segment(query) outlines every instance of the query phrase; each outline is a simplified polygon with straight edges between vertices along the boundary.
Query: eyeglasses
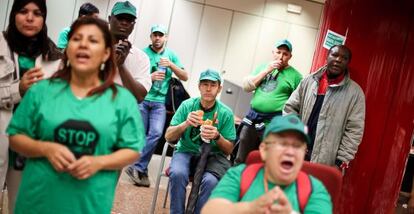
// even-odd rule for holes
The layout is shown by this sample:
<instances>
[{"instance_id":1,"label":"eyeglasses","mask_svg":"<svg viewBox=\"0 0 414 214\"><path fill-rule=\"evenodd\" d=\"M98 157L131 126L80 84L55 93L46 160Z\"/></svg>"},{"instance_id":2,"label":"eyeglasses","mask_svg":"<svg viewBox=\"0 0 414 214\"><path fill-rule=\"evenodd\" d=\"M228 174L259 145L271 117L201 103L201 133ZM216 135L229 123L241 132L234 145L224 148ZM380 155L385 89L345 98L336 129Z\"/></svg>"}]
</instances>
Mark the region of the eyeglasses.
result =
<instances>
[{"instance_id":1,"label":"eyeglasses","mask_svg":"<svg viewBox=\"0 0 414 214\"><path fill-rule=\"evenodd\" d=\"M276 141L264 141L264 145L265 144L269 146L274 146L276 148L281 149L283 150L288 148L291 147L296 150L300 150L306 148L305 143L299 141L291 143L285 140L280 140Z\"/></svg>"}]
</instances>

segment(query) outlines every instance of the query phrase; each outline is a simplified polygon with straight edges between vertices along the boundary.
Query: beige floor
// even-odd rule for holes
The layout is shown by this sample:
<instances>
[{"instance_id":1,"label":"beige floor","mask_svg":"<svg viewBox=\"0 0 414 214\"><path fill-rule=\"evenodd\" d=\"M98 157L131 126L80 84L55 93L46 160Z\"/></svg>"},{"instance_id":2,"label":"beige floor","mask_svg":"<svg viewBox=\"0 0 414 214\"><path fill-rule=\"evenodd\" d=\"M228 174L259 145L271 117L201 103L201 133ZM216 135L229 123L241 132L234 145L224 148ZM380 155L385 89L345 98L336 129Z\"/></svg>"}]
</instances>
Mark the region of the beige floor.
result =
<instances>
[{"instance_id":1,"label":"beige floor","mask_svg":"<svg viewBox=\"0 0 414 214\"><path fill-rule=\"evenodd\" d=\"M139 187L135 186L133 183L125 173L122 173L117 189L113 208L113 212L118 214L145 214L149 213L153 196L154 189L154 185L156 181L156 176L160 163L161 156L157 155L154 155L149 165L149 176L151 183L151 188ZM168 180L165 176L161 178L160 190L158 194L158 198L155 213L160 214L169 213L169 201L168 199L166 209L163 209L162 206L164 198ZM165 162L165 166L169 166L170 158L167 157Z\"/></svg>"},{"instance_id":2,"label":"beige floor","mask_svg":"<svg viewBox=\"0 0 414 214\"><path fill-rule=\"evenodd\" d=\"M151 183L151 188L138 187L134 185L127 175L123 172L121 175L116 192L113 208L113 213L120 214L148 214L150 210L152 200L154 191L154 185L156 180L156 176L160 163L161 156L157 155L154 155L149 165L149 175ZM156 209L154 213L158 214L162 214L169 213L169 199L167 202L167 207L164 209L162 206L166 190L167 182L168 181L166 177L162 177L158 197ZM3 205L0 209L0 214L8 214L7 197L7 191L5 191L3 195L3 202L0 206ZM170 161L170 157L166 157L165 166L168 166Z\"/></svg>"},{"instance_id":3,"label":"beige floor","mask_svg":"<svg viewBox=\"0 0 414 214\"><path fill-rule=\"evenodd\" d=\"M151 188L137 187L133 183L125 173L122 173L116 192L113 209L113 213L120 214L148 214L150 209L153 196L154 184L156 179L156 175L160 162L161 157L158 155L154 155L149 165L149 175L151 183ZM158 197L156 209L154 213L159 214L164 214L169 213L169 199L168 197L166 209L162 208L162 204L164 197L167 184L167 178L163 177L161 180L160 190L158 194ZM7 197L3 197L3 206L1 210L0 209L0 214L8 214L7 209ZM406 209L402 207L400 200L394 213L403 214L407 213ZM166 161L165 166L168 166L171 158L167 158ZM189 193L189 186L186 193ZM5 192L4 196L7 196L7 192Z\"/></svg>"}]
</instances>

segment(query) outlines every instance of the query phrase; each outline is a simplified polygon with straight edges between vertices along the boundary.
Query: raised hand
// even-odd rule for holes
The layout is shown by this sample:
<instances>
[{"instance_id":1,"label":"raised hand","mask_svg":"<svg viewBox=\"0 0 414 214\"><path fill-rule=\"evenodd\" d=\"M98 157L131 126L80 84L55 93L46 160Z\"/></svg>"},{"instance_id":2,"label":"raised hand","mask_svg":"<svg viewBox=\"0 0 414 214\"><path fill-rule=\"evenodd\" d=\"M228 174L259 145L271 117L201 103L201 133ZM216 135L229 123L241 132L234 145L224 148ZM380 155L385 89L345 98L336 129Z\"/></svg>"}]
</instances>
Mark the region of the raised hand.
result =
<instances>
[{"instance_id":1,"label":"raised hand","mask_svg":"<svg viewBox=\"0 0 414 214\"><path fill-rule=\"evenodd\" d=\"M190 112L187 117L186 123L194 127L197 127L203 124L202 123L203 118L199 113L198 111L192 111L194 112Z\"/></svg>"},{"instance_id":2,"label":"raised hand","mask_svg":"<svg viewBox=\"0 0 414 214\"><path fill-rule=\"evenodd\" d=\"M160 71L156 71L152 73L151 72L151 77L152 81L160 81L165 79L165 72Z\"/></svg>"},{"instance_id":3,"label":"raised hand","mask_svg":"<svg viewBox=\"0 0 414 214\"><path fill-rule=\"evenodd\" d=\"M39 66L34 68L30 69L26 72L23 75L20 80L19 87L20 94L22 94L23 95L30 87L32 85L38 81L43 79L44 74Z\"/></svg>"},{"instance_id":4,"label":"raised hand","mask_svg":"<svg viewBox=\"0 0 414 214\"><path fill-rule=\"evenodd\" d=\"M130 42L128 40L124 39L125 40L118 40L120 41L116 44L115 45L115 60L118 66L123 65L127 57L132 46Z\"/></svg>"}]
</instances>

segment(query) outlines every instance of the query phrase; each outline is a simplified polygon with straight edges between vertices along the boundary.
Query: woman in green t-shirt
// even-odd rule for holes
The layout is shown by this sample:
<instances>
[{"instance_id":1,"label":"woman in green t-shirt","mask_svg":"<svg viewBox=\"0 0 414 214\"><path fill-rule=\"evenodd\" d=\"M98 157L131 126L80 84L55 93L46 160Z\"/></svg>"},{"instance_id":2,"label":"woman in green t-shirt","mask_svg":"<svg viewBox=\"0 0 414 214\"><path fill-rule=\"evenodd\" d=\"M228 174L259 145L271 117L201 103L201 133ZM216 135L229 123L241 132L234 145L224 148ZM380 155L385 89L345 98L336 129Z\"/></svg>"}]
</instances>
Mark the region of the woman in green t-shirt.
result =
<instances>
[{"instance_id":1,"label":"woman in green t-shirt","mask_svg":"<svg viewBox=\"0 0 414 214\"><path fill-rule=\"evenodd\" d=\"M10 147L28 158L23 173L16 204L15 213L110 213L120 169L138 158L144 143L144 137L142 121L135 98L128 90L114 84L113 80L116 72L111 35L105 21L94 18L82 18L75 21L72 25L68 36L69 40L63 61L63 68L55 73L51 79L41 81L31 87L24 96L11 121L7 131L10 136Z\"/></svg>"}]
</instances>

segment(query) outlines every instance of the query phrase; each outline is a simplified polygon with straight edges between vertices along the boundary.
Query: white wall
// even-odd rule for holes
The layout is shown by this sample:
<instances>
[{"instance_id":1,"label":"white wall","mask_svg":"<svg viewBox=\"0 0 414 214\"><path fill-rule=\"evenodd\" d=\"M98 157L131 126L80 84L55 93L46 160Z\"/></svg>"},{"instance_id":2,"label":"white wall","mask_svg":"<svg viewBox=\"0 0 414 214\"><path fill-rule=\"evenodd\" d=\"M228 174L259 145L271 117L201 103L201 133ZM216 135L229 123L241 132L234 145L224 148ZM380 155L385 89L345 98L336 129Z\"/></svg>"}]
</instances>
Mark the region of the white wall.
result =
<instances>
[{"instance_id":1,"label":"white wall","mask_svg":"<svg viewBox=\"0 0 414 214\"><path fill-rule=\"evenodd\" d=\"M247 75L260 63L270 60L272 47L276 40L287 38L293 43L293 57L289 63L305 75L309 73L312 58L314 51L316 38L323 6L322 4L304 0L167 0L130 0L137 8L138 16L137 23L130 39L136 47L143 48L149 44L150 27L154 24L162 24L169 28L169 37L168 46L176 52L190 75L190 79L185 85L192 96L198 95L197 82L198 76L201 71L210 68L225 72L224 78L240 86L243 77ZM79 6L85 2L90 2L96 5L101 11L100 17L106 20L111 9L116 0L47 0L48 12L47 23L50 37L55 41L61 29L69 25L77 16ZM0 29L5 29L8 22L8 16L13 0L0 0ZM294 4L302 6L302 14L296 14L286 12L287 4Z\"/></svg>"}]
</instances>

